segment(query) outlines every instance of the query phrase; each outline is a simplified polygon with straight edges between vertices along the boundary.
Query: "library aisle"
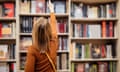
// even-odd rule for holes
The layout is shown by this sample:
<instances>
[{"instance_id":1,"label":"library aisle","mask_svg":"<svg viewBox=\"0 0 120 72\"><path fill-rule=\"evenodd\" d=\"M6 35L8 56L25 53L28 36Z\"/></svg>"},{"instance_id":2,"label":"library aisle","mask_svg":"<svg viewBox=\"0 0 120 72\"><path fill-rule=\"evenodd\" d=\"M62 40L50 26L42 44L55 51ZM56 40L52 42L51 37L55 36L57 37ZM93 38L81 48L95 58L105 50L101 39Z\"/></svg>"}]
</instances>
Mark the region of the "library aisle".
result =
<instances>
[{"instance_id":1,"label":"library aisle","mask_svg":"<svg viewBox=\"0 0 120 72\"><path fill-rule=\"evenodd\" d=\"M51 0L54 5L54 9L57 21L57 32L59 44L57 54L57 72L119 72L120 70L120 23L120 0ZM35 18L44 17L49 19L50 15L50 12L48 6L48 0L0 0L0 72L24 72L24 71L26 60L27 51L29 46L32 45L32 29L34 21L32 20Z\"/></svg>"}]
</instances>

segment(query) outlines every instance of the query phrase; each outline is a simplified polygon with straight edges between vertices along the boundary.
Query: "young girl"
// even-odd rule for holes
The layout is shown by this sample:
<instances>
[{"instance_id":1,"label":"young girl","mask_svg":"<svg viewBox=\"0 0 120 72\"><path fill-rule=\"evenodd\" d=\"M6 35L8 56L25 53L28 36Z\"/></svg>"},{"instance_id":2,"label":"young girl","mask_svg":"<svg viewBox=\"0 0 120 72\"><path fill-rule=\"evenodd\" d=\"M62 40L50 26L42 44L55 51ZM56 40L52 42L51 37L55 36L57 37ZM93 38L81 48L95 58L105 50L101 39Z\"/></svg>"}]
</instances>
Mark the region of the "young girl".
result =
<instances>
[{"instance_id":1,"label":"young girl","mask_svg":"<svg viewBox=\"0 0 120 72\"><path fill-rule=\"evenodd\" d=\"M42 17L41 17L36 21L34 22L32 34L33 41L33 45L28 48L27 59L25 66L25 72L56 72L56 60L57 54L56 54L58 46L58 39L57 34L56 23L56 19L54 13L54 9L53 5L50 0L49 1L49 8L51 13L50 14L50 22L49 20Z\"/></svg>"}]
</instances>

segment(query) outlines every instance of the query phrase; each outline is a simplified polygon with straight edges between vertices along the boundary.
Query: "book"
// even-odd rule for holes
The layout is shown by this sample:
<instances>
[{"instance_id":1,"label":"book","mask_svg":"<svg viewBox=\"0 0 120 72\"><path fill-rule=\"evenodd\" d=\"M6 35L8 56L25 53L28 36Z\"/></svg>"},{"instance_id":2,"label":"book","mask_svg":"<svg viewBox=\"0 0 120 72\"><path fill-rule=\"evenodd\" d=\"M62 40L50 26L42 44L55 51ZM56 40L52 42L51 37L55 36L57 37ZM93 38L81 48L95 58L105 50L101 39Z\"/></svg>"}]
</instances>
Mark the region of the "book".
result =
<instances>
[{"instance_id":1,"label":"book","mask_svg":"<svg viewBox=\"0 0 120 72\"><path fill-rule=\"evenodd\" d=\"M67 69L67 54L63 53L62 55L61 53L61 59L62 69Z\"/></svg>"},{"instance_id":2,"label":"book","mask_svg":"<svg viewBox=\"0 0 120 72\"><path fill-rule=\"evenodd\" d=\"M106 22L104 21L102 21L102 37L106 37Z\"/></svg>"},{"instance_id":3,"label":"book","mask_svg":"<svg viewBox=\"0 0 120 72\"><path fill-rule=\"evenodd\" d=\"M27 50L29 46L33 45L32 44L32 38L30 37L21 37L20 44L20 50Z\"/></svg>"},{"instance_id":4,"label":"book","mask_svg":"<svg viewBox=\"0 0 120 72\"><path fill-rule=\"evenodd\" d=\"M20 13L30 13L30 1L28 0L22 0L20 3Z\"/></svg>"},{"instance_id":5,"label":"book","mask_svg":"<svg viewBox=\"0 0 120 72\"><path fill-rule=\"evenodd\" d=\"M20 58L20 70L24 70L26 61L26 55L21 55Z\"/></svg>"},{"instance_id":6,"label":"book","mask_svg":"<svg viewBox=\"0 0 120 72\"><path fill-rule=\"evenodd\" d=\"M60 0L55 0L54 3L55 14L56 13L66 13L66 1L65 0L59 1Z\"/></svg>"},{"instance_id":7,"label":"book","mask_svg":"<svg viewBox=\"0 0 120 72\"><path fill-rule=\"evenodd\" d=\"M3 15L3 7L1 3L0 5L0 17L4 16Z\"/></svg>"},{"instance_id":8,"label":"book","mask_svg":"<svg viewBox=\"0 0 120 72\"><path fill-rule=\"evenodd\" d=\"M7 59L8 57L8 45L0 45L0 59Z\"/></svg>"},{"instance_id":9,"label":"book","mask_svg":"<svg viewBox=\"0 0 120 72\"><path fill-rule=\"evenodd\" d=\"M77 65L76 63L76 67L75 70L76 68L75 72L84 72L85 71L84 68L84 63L78 63Z\"/></svg>"},{"instance_id":10,"label":"book","mask_svg":"<svg viewBox=\"0 0 120 72\"><path fill-rule=\"evenodd\" d=\"M36 4L37 4L36 0L31 0L31 13L34 14L36 13Z\"/></svg>"},{"instance_id":11,"label":"book","mask_svg":"<svg viewBox=\"0 0 120 72\"><path fill-rule=\"evenodd\" d=\"M2 30L1 28L2 37L12 37L12 24L10 23L11 24L6 23L2 23Z\"/></svg>"},{"instance_id":12,"label":"book","mask_svg":"<svg viewBox=\"0 0 120 72\"><path fill-rule=\"evenodd\" d=\"M2 23L0 21L0 37L2 37Z\"/></svg>"},{"instance_id":13,"label":"book","mask_svg":"<svg viewBox=\"0 0 120 72\"><path fill-rule=\"evenodd\" d=\"M36 0L36 13L45 13L45 0Z\"/></svg>"},{"instance_id":14,"label":"book","mask_svg":"<svg viewBox=\"0 0 120 72\"><path fill-rule=\"evenodd\" d=\"M113 22L111 21L109 21L109 37L113 37L114 28L113 27Z\"/></svg>"},{"instance_id":15,"label":"book","mask_svg":"<svg viewBox=\"0 0 120 72\"><path fill-rule=\"evenodd\" d=\"M9 67L7 63L0 63L0 72L9 72Z\"/></svg>"},{"instance_id":16,"label":"book","mask_svg":"<svg viewBox=\"0 0 120 72\"><path fill-rule=\"evenodd\" d=\"M101 49L99 45L92 45L91 50L92 59L93 58L100 58L101 56Z\"/></svg>"},{"instance_id":17,"label":"book","mask_svg":"<svg viewBox=\"0 0 120 72\"><path fill-rule=\"evenodd\" d=\"M10 3L4 2L6 3L3 3L4 10L3 11L3 16L6 17L14 17L15 13L15 7L14 3Z\"/></svg>"}]
</instances>

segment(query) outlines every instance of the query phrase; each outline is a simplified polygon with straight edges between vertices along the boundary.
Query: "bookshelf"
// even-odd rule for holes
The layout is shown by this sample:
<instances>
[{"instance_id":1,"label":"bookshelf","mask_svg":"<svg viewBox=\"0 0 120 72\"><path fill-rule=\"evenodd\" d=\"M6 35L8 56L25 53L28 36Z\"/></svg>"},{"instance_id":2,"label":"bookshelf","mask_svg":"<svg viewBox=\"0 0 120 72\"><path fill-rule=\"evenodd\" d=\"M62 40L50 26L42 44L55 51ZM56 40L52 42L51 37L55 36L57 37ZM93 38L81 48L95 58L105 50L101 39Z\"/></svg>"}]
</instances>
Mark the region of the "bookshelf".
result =
<instances>
[{"instance_id":1,"label":"bookshelf","mask_svg":"<svg viewBox=\"0 0 120 72\"><path fill-rule=\"evenodd\" d=\"M1 10L0 15L0 50L1 54L0 59L0 70L1 72L5 72L5 71L7 72L7 70L10 71L14 71L16 72L17 68L16 70L17 62L17 57L16 53L17 55L17 52L16 41L17 43L16 39L17 41L16 36L17 36L16 31L16 25L17 27L16 20L17 22L16 17L16 1L14 0L0 0L0 12Z\"/></svg>"},{"instance_id":2,"label":"bookshelf","mask_svg":"<svg viewBox=\"0 0 120 72\"><path fill-rule=\"evenodd\" d=\"M82 0L54 0L57 1L65 1L65 12L61 13L57 13L55 14L57 18L58 22L58 24L62 24L59 26L63 26L64 26L64 29L64 31L59 30L58 34L57 32L59 38L59 42L61 42L61 40L63 40L65 41L67 45L64 47L63 48L59 46L59 50L57 51L58 57L59 55L61 56L66 54L69 57L68 60L66 59L68 63L68 68L64 69L60 68L57 69L58 72L75 72L73 69L76 65L80 63L82 67L81 68L85 65L91 63L92 63L91 65L95 63L95 65L100 65L96 63L100 62L104 64L102 65L107 64L109 67L113 61L114 67L116 67L116 71L114 72L119 72L120 70L120 47L120 27L119 22L120 24L120 7L119 9L120 4L120 0ZM24 72L24 69L21 69L21 58L23 55L23 58L22 59L25 60L25 55L26 57L27 52L26 48L22 50L20 49L21 47L21 41L25 39L24 37L27 37L29 41L27 42L31 43L32 39L31 41L32 34L31 31L22 31L21 26L23 24L21 21L22 18L28 19L28 21L32 20L35 17L39 17L43 16L44 17L49 18L50 16L49 12L46 12L46 10L42 13L31 13L31 8L27 10L29 11L23 12L21 12L21 7L20 2L23 0L0 0L0 3L12 2L15 3L15 16L11 17L0 17L0 22L15 22L16 29L15 30L16 32L15 37L0 37L0 45L3 44L16 44L15 55L15 59L9 59L9 58L5 60L0 59L0 63L17 63L15 64L17 72ZM112 45L112 48L115 52L115 56L111 58L104 57L106 58L91 58L93 57L85 58L74 58L75 53L72 51L76 50L74 48L74 43L80 43L81 45L88 44L90 43L94 45L94 44L107 45L108 44ZM77 17L72 16L72 4L80 4L78 3L83 3L79 5L81 6L86 5L95 7L98 6L104 5L108 5L111 6L108 4L115 3L116 5L116 16L110 17L106 15L106 17ZM99 37L79 36L73 35L76 34L78 33L74 33L74 26L75 24L82 25L89 25L87 26L95 25L100 26L96 28L100 28L100 29L102 33L102 22L105 21L108 25L110 21L111 23L112 21L113 29L113 35L109 37L109 36L104 37L103 38L101 34L99 34L101 36ZM66 26L63 25L65 19ZM26 0L29 2L28 5L32 0ZM114 63L114 62L118 64L116 65ZM97 30L99 29L95 29L93 30ZM28 6L31 7L32 5ZM92 8L95 9L97 8ZM33 21L31 24L32 25ZM94 33L97 34L98 34L98 33ZM68 49L63 49L66 48ZM44 0L46 1L48 0ZM78 15L79 16L79 12ZM60 21L61 19L62 21ZM46 6L46 3L45 4ZM86 11L85 12L86 14ZM29 19L30 17L30 20Z\"/></svg>"},{"instance_id":3,"label":"bookshelf","mask_svg":"<svg viewBox=\"0 0 120 72\"><path fill-rule=\"evenodd\" d=\"M111 58L94 58L90 57L93 55L89 55L91 56L87 58L84 58L84 53L86 56L87 51L83 51L84 49L86 50L86 46L85 48L84 43L85 45L90 43L97 44L104 44L108 43L112 42L110 43L115 43L115 46L111 48L115 50L115 52L119 52L116 50L119 50L119 44L118 46L119 40L119 36L118 32L119 26L119 17L120 15L118 13L120 10L118 10L119 2L120 4L119 0L93 0L95 1L87 0L71 0L71 5L74 4L78 5L80 7L79 9L83 7L83 6L86 7L83 5L87 5L88 9L87 12L89 10L89 6L93 7L97 6L98 7L102 5L107 5L111 3L115 3L116 5L116 17L98 17L100 16L94 17L90 17L89 14L84 11L83 14L84 15L85 15L84 13L88 14L88 17L84 16L85 17L80 17L78 18L76 14L76 17L73 17L73 13L71 18L70 16L71 23L70 28L71 30L70 34L71 32L70 39L71 39L70 58L71 68L70 68L72 72L77 71L75 70L80 71L86 71L86 64L87 62L87 67L91 68L88 70L90 70L93 68L92 65L93 62L94 66L98 66L100 69L99 65L100 66L98 62L106 62L107 65L110 65L115 62L117 63L116 67L116 71L113 67L113 72L115 71L115 72L119 71L119 56L118 54L120 53L116 53L116 56ZM98 25L101 24L99 25L103 24L99 22L103 22L101 21L105 21L107 22L111 21L114 22L114 36L110 37L109 36L107 37L102 37L102 35L98 37L94 37L84 36L84 30L83 32L83 36L77 36L76 32L74 36L74 33L72 28L74 28L75 29L73 24L76 24L76 26L80 25L79 30L83 24L83 28L84 26L84 25L88 24L88 28L90 26L92 26L92 24ZM78 51L77 47L78 48L83 50L79 50L82 51L81 55L82 57L81 58L77 56ZM81 43L81 47L76 46L75 48L74 43ZM106 72L110 72L111 70L109 69L107 70L104 71ZM88 54L93 54L95 52L92 52ZM93 47L89 47L91 50L89 51L93 51L92 50L91 48ZM75 50L76 47L77 51L72 51ZM99 72L100 70L98 69L97 71ZM91 64L91 66L88 65ZM75 68L78 67L80 68ZM77 8L76 6L75 8ZM94 30L93 32L95 32ZM96 32L95 34L97 34ZM74 57L75 55L75 59ZM95 31L95 28L94 29ZM102 30L101 31L102 33ZM76 36L78 37L75 37Z\"/></svg>"}]
</instances>

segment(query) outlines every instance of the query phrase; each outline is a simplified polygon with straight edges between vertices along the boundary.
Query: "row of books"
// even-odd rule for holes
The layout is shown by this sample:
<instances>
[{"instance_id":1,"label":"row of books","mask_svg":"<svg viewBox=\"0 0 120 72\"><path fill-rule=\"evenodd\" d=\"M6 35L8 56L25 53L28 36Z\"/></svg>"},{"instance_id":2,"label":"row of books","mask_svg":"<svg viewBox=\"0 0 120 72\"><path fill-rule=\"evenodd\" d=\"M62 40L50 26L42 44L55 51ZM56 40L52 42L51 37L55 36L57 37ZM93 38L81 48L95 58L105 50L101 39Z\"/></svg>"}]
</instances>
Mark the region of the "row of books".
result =
<instances>
[{"instance_id":1,"label":"row of books","mask_svg":"<svg viewBox=\"0 0 120 72\"><path fill-rule=\"evenodd\" d=\"M5 44L1 44L0 47L0 60L13 59L15 59L15 54L16 50L15 52L16 47L15 49L16 45L15 44L11 44L9 45Z\"/></svg>"},{"instance_id":2,"label":"row of books","mask_svg":"<svg viewBox=\"0 0 120 72\"><path fill-rule=\"evenodd\" d=\"M72 63L71 67L72 71L70 72L117 72L116 69L116 62L110 62L112 61L108 62L101 62L97 61L99 62L91 62L87 63L89 62L85 63Z\"/></svg>"},{"instance_id":3,"label":"row of books","mask_svg":"<svg viewBox=\"0 0 120 72\"><path fill-rule=\"evenodd\" d=\"M0 37L15 37L16 32L14 31L16 31L16 27L15 22L0 22Z\"/></svg>"},{"instance_id":4,"label":"row of books","mask_svg":"<svg viewBox=\"0 0 120 72\"><path fill-rule=\"evenodd\" d=\"M21 17L20 20L20 28L22 33L31 33L32 32L33 22L33 17Z\"/></svg>"},{"instance_id":5,"label":"row of books","mask_svg":"<svg viewBox=\"0 0 120 72\"><path fill-rule=\"evenodd\" d=\"M109 22L103 21L102 20L101 24L73 24L73 37L87 37L94 38L107 37L114 37L114 22L110 21Z\"/></svg>"},{"instance_id":6,"label":"row of books","mask_svg":"<svg viewBox=\"0 0 120 72\"><path fill-rule=\"evenodd\" d=\"M14 17L15 15L15 3L10 2L6 2L1 4L0 5L0 17Z\"/></svg>"},{"instance_id":7,"label":"row of books","mask_svg":"<svg viewBox=\"0 0 120 72\"><path fill-rule=\"evenodd\" d=\"M32 1L28 0L22 0L20 3L20 13L33 13L31 14L40 13L49 13L50 12L48 6L48 0L30 0ZM65 13L66 11L66 0L55 0L53 1L55 13Z\"/></svg>"},{"instance_id":8,"label":"row of books","mask_svg":"<svg viewBox=\"0 0 120 72\"><path fill-rule=\"evenodd\" d=\"M26 54L21 54L20 57L20 70L24 70L26 62Z\"/></svg>"},{"instance_id":9,"label":"row of books","mask_svg":"<svg viewBox=\"0 0 120 72\"><path fill-rule=\"evenodd\" d=\"M0 63L0 72L17 72L16 67L16 63Z\"/></svg>"},{"instance_id":10,"label":"row of books","mask_svg":"<svg viewBox=\"0 0 120 72\"><path fill-rule=\"evenodd\" d=\"M33 45L32 44L32 37L21 37L20 40L20 50L27 50L29 46Z\"/></svg>"},{"instance_id":11,"label":"row of books","mask_svg":"<svg viewBox=\"0 0 120 72\"><path fill-rule=\"evenodd\" d=\"M66 19L57 19L57 30L58 28L57 32L60 33L67 33L68 31L68 20Z\"/></svg>"},{"instance_id":12,"label":"row of books","mask_svg":"<svg viewBox=\"0 0 120 72\"><path fill-rule=\"evenodd\" d=\"M33 20L33 17L21 17L20 20L21 32L24 33L31 33L32 32L33 22L34 24ZM57 19L57 27L58 31L57 29L58 33L67 33L68 31L68 23L67 19L63 19L65 18L61 19ZM38 17L37 17L35 18L40 18Z\"/></svg>"},{"instance_id":13,"label":"row of books","mask_svg":"<svg viewBox=\"0 0 120 72\"><path fill-rule=\"evenodd\" d=\"M68 50L68 38L66 37L59 37L59 49L57 50Z\"/></svg>"},{"instance_id":14,"label":"row of books","mask_svg":"<svg viewBox=\"0 0 120 72\"><path fill-rule=\"evenodd\" d=\"M69 55L66 53L61 54L61 53L57 55L57 69L60 70L65 70L69 69Z\"/></svg>"},{"instance_id":15,"label":"row of books","mask_svg":"<svg viewBox=\"0 0 120 72\"><path fill-rule=\"evenodd\" d=\"M73 46L73 58L76 59L92 58L114 58L115 56L115 49L113 48L113 44L100 44L86 43L85 44L79 43L75 43L74 41Z\"/></svg>"},{"instance_id":16,"label":"row of books","mask_svg":"<svg viewBox=\"0 0 120 72\"><path fill-rule=\"evenodd\" d=\"M72 5L71 10L72 10L71 13L72 16L78 18L107 18L116 17L116 4L115 3L103 4L94 6L81 3L75 4L76 3L72 3L71 7Z\"/></svg>"}]
</instances>

